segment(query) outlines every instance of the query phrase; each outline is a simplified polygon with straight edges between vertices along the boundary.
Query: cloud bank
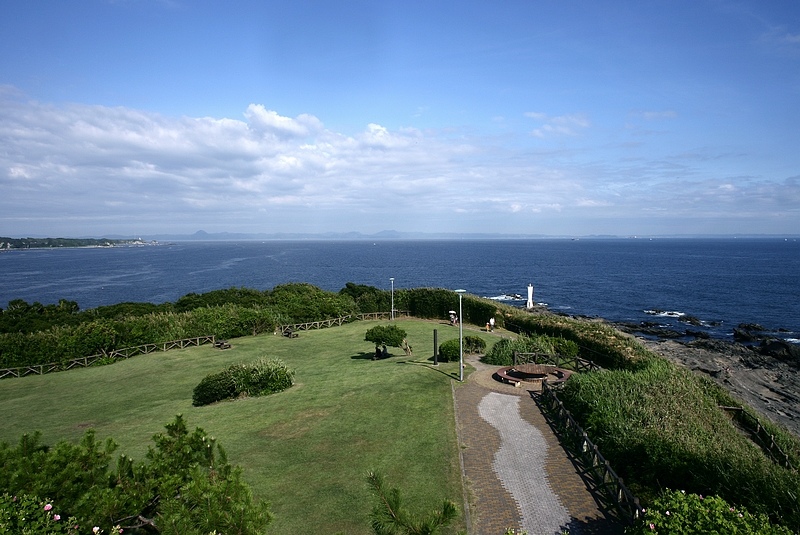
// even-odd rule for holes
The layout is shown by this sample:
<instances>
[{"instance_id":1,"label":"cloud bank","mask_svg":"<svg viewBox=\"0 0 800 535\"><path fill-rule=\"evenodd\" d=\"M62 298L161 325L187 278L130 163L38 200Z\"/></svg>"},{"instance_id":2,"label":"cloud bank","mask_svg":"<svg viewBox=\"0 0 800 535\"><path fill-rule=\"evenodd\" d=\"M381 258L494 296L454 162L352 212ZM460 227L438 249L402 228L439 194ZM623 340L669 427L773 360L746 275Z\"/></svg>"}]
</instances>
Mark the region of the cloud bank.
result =
<instances>
[{"instance_id":1,"label":"cloud bank","mask_svg":"<svg viewBox=\"0 0 800 535\"><path fill-rule=\"evenodd\" d=\"M519 113L536 124L529 146L509 145L501 139L450 130L390 129L374 122L353 133L334 132L313 114L286 117L262 104L249 104L240 118L171 117L129 108L77 104L57 105L30 101L12 87L0 88L0 234L87 235L209 231L254 232L300 232L353 231L506 232L562 234L673 232L669 222L681 218L700 222L682 229L689 232L723 231L737 221L764 221L762 232L783 232L800 219L800 176L789 176L776 181L758 177L717 176L683 156L663 154L656 157L619 151L598 156L602 143L578 146L540 145L549 139L582 138L593 129L590 118L581 114ZM674 112L636 112L646 119L674 117ZM719 229L702 226L713 218Z\"/></svg>"}]
</instances>

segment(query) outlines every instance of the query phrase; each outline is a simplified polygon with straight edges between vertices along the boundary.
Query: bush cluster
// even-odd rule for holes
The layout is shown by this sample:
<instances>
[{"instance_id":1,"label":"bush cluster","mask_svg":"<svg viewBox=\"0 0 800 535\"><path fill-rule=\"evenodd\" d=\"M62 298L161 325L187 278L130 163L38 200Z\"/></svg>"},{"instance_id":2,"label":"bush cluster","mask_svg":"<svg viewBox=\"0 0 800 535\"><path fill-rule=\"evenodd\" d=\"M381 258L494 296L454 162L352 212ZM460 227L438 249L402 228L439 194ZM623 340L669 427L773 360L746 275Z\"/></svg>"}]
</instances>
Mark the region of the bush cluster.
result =
<instances>
[{"instance_id":1,"label":"bush cluster","mask_svg":"<svg viewBox=\"0 0 800 535\"><path fill-rule=\"evenodd\" d=\"M233 365L222 371L208 375L194 388L192 402L194 406L202 406L224 400L247 396L257 396L280 392L294 385L294 373L281 360L270 360L262 358L252 363Z\"/></svg>"},{"instance_id":2,"label":"bush cluster","mask_svg":"<svg viewBox=\"0 0 800 535\"><path fill-rule=\"evenodd\" d=\"M710 533L752 535L791 535L792 531L785 527L772 524L766 515L749 513L745 508L734 507L718 496L706 496L678 491L667 490L654 501L634 527L627 530L629 535L649 535L685 533Z\"/></svg>"},{"instance_id":3,"label":"bush cluster","mask_svg":"<svg viewBox=\"0 0 800 535\"><path fill-rule=\"evenodd\" d=\"M460 357L460 340L458 338L444 341L439 347L439 361L444 362L451 362L458 361ZM465 336L463 339L463 349L465 354L480 354L486 349L486 343L482 338L475 336Z\"/></svg>"}]
</instances>

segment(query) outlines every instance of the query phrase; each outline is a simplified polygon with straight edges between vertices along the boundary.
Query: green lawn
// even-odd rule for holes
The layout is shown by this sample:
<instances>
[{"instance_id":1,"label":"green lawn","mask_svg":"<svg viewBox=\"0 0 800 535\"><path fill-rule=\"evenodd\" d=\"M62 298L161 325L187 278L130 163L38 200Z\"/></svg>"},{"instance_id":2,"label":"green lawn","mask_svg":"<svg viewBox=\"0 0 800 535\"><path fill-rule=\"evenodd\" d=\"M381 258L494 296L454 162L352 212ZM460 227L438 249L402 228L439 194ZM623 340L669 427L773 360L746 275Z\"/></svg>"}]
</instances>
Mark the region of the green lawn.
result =
<instances>
[{"instance_id":1,"label":"green lawn","mask_svg":"<svg viewBox=\"0 0 800 535\"><path fill-rule=\"evenodd\" d=\"M190 428L201 427L219 439L233 463L241 465L256 494L270 501L275 520L268 533L369 533L367 518L373 502L365 481L368 470L385 473L390 484L401 488L411 508L427 512L447 497L462 506L462 492L450 381L457 376L457 362L432 367L433 329L438 329L438 342L459 336L457 329L436 321L400 320L397 325L406 330L415 355L407 358L400 349L391 348L392 358L372 362L373 345L363 341L365 330L381 322L360 322L318 331L303 332L295 340L269 334L232 340L233 348L222 352L209 346L140 356L108 366L0 381L0 412L3 416L0 440L15 443L23 432L41 430L45 444L64 438L76 441L88 427L96 429L99 438L113 437L121 446L118 452L142 458L153 435L180 413L186 417ZM191 406L192 390L204 376L237 362L246 362L263 356L281 359L296 372L296 385L283 393L199 407ZM497 336L470 329L470 334L482 336L491 347Z\"/></svg>"}]
</instances>

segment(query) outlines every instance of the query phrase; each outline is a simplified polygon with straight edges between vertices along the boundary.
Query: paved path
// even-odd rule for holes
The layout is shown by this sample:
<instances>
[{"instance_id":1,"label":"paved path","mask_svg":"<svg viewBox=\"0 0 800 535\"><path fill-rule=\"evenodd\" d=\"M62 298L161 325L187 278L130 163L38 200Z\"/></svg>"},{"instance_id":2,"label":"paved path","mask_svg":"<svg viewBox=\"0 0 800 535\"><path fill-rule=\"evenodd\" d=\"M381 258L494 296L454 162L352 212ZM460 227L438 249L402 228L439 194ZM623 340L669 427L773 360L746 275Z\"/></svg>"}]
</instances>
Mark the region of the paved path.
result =
<instances>
[{"instance_id":1,"label":"paved path","mask_svg":"<svg viewBox=\"0 0 800 535\"><path fill-rule=\"evenodd\" d=\"M477 369L465 382L454 386L457 424L467 490L469 533L476 535L503 535L508 527L526 531L531 535L560 535L565 531L572 535L614 535L622 533L622 527L605 516L542 414L529 391L500 383L491 378L494 368L470 361Z\"/></svg>"}]
</instances>

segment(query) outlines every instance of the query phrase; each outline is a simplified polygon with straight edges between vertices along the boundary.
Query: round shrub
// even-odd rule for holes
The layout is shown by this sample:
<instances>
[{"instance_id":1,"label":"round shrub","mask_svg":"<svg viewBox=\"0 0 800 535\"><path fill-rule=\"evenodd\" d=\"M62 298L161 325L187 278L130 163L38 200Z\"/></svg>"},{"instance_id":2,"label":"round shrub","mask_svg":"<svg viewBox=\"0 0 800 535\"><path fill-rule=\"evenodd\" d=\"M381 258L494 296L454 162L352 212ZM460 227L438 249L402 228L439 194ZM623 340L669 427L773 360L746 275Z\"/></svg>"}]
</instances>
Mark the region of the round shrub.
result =
<instances>
[{"instance_id":1,"label":"round shrub","mask_svg":"<svg viewBox=\"0 0 800 535\"><path fill-rule=\"evenodd\" d=\"M439 351L438 360L442 362L449 362L458 361L460 357L460 344L459 339L453 339L443 342L439 347Z\"/></svg>"},{"instance_id":2,"label":"round shrub","mask_svg":"<svg viewBox=\"0 0 800 535\"><path fill-rule=\"evenodd\" d=\"M294 373L281 360L269 360L261 358L248 366L243 375L246 379L243 383L240 389L239 395L246 395L253 396L262 395L279 392L285 390L293 385Z\"/></svg>"},{"instance_id":3,"label":"round shrub","mask_svg":"<svg viewBox=\"0 0 800 535\"><path fill-rule=\"evenodd\" d=\"M294 385L294 372L287 367L282 361L260 358L254 362L245 364L235 364L224 370L207 376L195 387L193 394L193 406L200 406L205 405L226 399L231 399L244 396L257 396L280 392Z\"/></svg>"},{"instance_id":4,"label":"round shrub","mask_svg":"<svg viewBox=\"0 0 800 535\"><path fill-rule=\"evenodd\" d=\"M236 396L236 386L232 374L227 370L211 374L202 379L200 383L194 388L192 402L193 406L201 406L232 398Z\"/></svg>"}]
</instances>

